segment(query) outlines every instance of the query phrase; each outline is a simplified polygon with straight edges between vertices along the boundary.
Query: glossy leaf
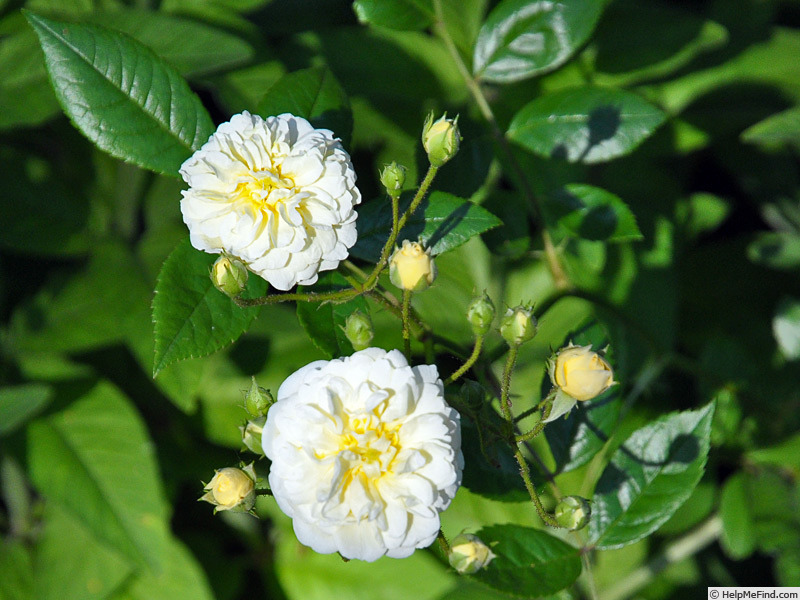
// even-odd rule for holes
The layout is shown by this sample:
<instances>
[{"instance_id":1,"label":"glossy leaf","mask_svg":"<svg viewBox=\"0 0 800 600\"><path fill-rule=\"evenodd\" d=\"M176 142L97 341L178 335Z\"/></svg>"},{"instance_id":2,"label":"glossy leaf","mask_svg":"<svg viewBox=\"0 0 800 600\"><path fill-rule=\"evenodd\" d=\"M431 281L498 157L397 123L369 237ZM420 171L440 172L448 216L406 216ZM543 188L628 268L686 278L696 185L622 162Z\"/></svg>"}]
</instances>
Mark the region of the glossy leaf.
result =
<instances>
[{"instance_id":1,"label":"glossy leaf","mask_svg":"<svg viewBox=\"0 0 800 600\"><path fill-rule=\"evenodd\" d=\"M441 192L433 191L410 218L398 237L399 242L405 239L418 240L426 246L431 248L433 256L457 248L472 237L501 224L500 220L485 209L466 200ZM358 241L351 251L354 256L376 262L391 230L391 206L388 200L380 199L367 203L359 208L357 226L359 234ZM411 197L406 197L401 203L401 213L411 203Z\"/></svg>"},{"instance_id":2,"label":"glossy leaf","mask_svg":"<svg viewBox=\"0 0 800 600\"><path fill-rule=\"evenodd\" d=\"M562 90L539 97L522 108L514 117L507 133L510 139L531 151L545 157L561 158L573 162L593 163L607 161L629 153L654 132L665 121L665 113L634 93L619 89L595 87L588 85Z\"/></svg>"},{"instance_id":3,"label":"glossy leaf","mask_svg":"<svg viewBox=\"0 0 800 600\"><path fill-rule=\"evenodd\" d=\"M10 433L42 411L52 401L53 391L51 387L42 383L29 383L19 385L0 388L0 436Z\"/></svg>"},{"instance_id":4,"label":"glossy leaf","mask_svg":"<svg viewBox=\"0 0 800 600\"><path fill-rule=\"evenodd\" d=\"M775 269L792 270L800 266L800 233L784 231L780 232L767 232L759 234L753 242L748 246L747 251L748 258L753 262Z\"/></svg>"},{"instance_id":5,"label":"glossy leaf","mask_svg":"<svg viewBox=\"0 0 800 600\"><path fill-rule=\"evenodd\" d=\"M210 117L196 96L176 71L142 44L124 35L97 26L63 23L28 12L26 16L39 37L52 83L62 107L78 129L100 148L114 156L154 171L175 176L182 162L204 143L214 130Z\"/></svg>"},{"instance_id":6,"label":"glossy leaf","mask_svg":"<svg viewBox=\"0 0 800 600\"><path fill-rule=\"evenodd\" d=\"M486 568L479 571L472 577L482 583L500 591L517 596L522 595L527 598L537 598L550 595L563 589L572 584L581 573L581 563L578 549L543 531L515 525L496 525L481 529L477 535L484 543L491 545L496 557Z\"/></svg>"},{"instance_id":7,"label":"glossy leaf","mask_svg":"<svg viewBox=\"0 0 800 600\"><path fill-rule=\"evenodd\" d=\"M399 30L418 30L426 28L432 22L434 15L431 0L356 0L353 4L353 8L360 22L367 24Z\"/></svg>"},{"instance_id":8,"label":"glossy leaf","mask_svg":"<svg viewBox=\"0 0 800 600\"><path fill-rule=\"evenodd\" d=\"M703 474L709 448L709 438L714 407L713 403L699 410L670 414L634 432L615 453L597 483L593 497L592 514L589 526L589 541L596 547L603 549L618 548L639 540L653 532L675 512L691 494Z\"/></svg>"},{"instance_id":9,"label":"glossy leaf","mask_svg":"<svg viewBox=\"0 0 800 600\"><path fill-rule=\"evenodd\" d=\"M505 0L492 10L481 29L475 46L473 62L473 73L483 80L495 83L510 83L555 69L567 61L588 39L598 20L605 4L603 0L569 0L561 2L552 2L545 0Z\"/></svg>"},{"instance_id":10,"label":"glossy leaf","mask_svg":"<svg viewBox=\"0 0 800 600\"><path fill-rule=\"evenodd\" d=\"M621 406L620 385L612 387L599 397L589 401L579 402L565 418L560 418L548 424L544 431L559 473L574 470L585 464L597 454L609 439L618 421ZM560 348L572 343L576 345L591 345L597 350L609 347L609 341L607 333L599 323L592 321L566 337L560 345ZM542 397L546 396L552 386L548 376L542 383ZM606 355L614 368L613 352L609 351Z\"/></svg>"},{"instance_id":11,"label":"glossy leaf","mask_svg":"<svg viewBox=\"0 0 800 600\"><path fill-rule=\"evenodd\" d=\"M343 329L347 318L350 314L358 310L365 314L369 315L369 307L366 300L361 296L347 302L338 304L330 303L322 304L314 302L297 302L297 309L298 320L316 346L331 358L335 358L352 354L354 350ZM334 272L321 275L317 283L311 288L300 287L300 291L326 292L350 287L347 281L340 275Z\"/></svg>"},{"instance_id":12,"label":"glossy leaf","mask_svg":"<svg viewBox=\"0 0 800 600\"><path fill-rule=\"evenodd\" d=\"M136 563L159 568L167 561L167 508L163 498L154 448L136 411L117 389L106 383L100 383L66 409L29 427L29 458L32 481L48 501L63 507L80 522L80 526L107 546Z\"/></svg>"},{"instance_id":13,"label":"glossy leaf","mask_svg":"<svg viewBox=\"0 0 800 600\"><path fill-rule=\"evenodd\" d=\"M273 116L287 112L308 119L315 127L329 129L349 147L353 124L352 116L348 97L331 72L327 67L315 67L290 73L284 76L271 87L259 104L257 112L263 117Z\"/></svg>"},{"instance_id":14,"label":"glossy leaf","mask_svg":"<svg viewBox=\"0 0 800 600\"><path fill-rule=\"evenodd\" d=\"M89 524L79 518L74 512L55 503L47 503L43 517L43 527L35 558L34 597L38 600L104 600L132 574L134 565L113 547L103 543Z\"/></svg>"},{"instance_id":15,"label":"glossy leaf","mask_svg":"<svg viewBox=\"0 0 800 600\"><path fill-rule=\"evenodd\" d=\"M643 239L635 217L626 203L616 195L597 187L581 184L569 184L549 195L544 206L549 222L559 225L572 235L585 239L595 241L617 242Z\"/></svg>"},{"instance_id":16,"label":"glossy leaf","mask_svg":"<svg viewBox=\"0 0 800 600\"><path fill-rule=\"evenodd\" d=\"M194 249L187 238L177 246L164 263L156 284L153 306L153 315L155 342L155 353L153 369L154 376L167 365L183 359L208 355L236 340L246 329L259 312L259 307L240 308L229 298L214 287L209 277L210 269L217 257ZM263 296L267 289L266 281L251 273L243 297Z\"/></svg>"},{"instance_id":17,"label":"glossy leaf","mask_svg":"<svg viewBox=\"0 0 800 600\"><path fill-rule=\"evenodd\" d=\"M196 21L147 10L117 8L112 11L97 12L90 17L93 23L126 33L154 51L159 56L185 76L195 76L209 74L247 62L254 54L253 48L245 41L221 29L212 27Z\"/></svg>"}]
</instances>

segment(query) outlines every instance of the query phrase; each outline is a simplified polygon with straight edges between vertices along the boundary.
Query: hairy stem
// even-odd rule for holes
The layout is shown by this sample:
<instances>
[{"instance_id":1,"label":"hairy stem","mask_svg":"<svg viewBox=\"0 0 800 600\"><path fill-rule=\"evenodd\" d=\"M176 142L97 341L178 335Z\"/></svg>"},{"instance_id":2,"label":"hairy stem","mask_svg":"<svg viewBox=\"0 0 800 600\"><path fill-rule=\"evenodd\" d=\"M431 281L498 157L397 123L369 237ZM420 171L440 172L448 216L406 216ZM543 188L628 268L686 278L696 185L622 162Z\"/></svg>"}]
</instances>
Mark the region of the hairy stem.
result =
<instances>
[{"instance_id":1,"label":"hairy stem","mask_svg":"<svg viewBox=\"0 0 800 600\"><path fill-rule=\"evenodd\" d=\"M512 425L514 421L511 409L510 392L511 378L516 361L518 352L518 346L511 346L508 353L503 373L501 384L501 392L500 405L505 419Z\"/></svg>"},{"instance_id":2,"label":"hairy stem","mask_svg":"<svg viewBox=\"0 0 800 600\"><path fill-rule=\"evenodd\" d=\"M483 335L477 335L472 353L462 366L449 377L445 382L446 385L453 383L466 373L474 364L477 360L480 354L484 337Z\"/></svg>"},{"instance_id":3,"label":"hairy stem","mask_svg":"<svg viewBox=\"0 0 800 600\"><path fill-rule=\"evenodd\" d=\"M410 332L409 323L409 314L411 294L411 290L403 290L401 314L402 326L402 335L404 343L404 352L407 359L411 360Z\"/></svg>"}]
</instances>

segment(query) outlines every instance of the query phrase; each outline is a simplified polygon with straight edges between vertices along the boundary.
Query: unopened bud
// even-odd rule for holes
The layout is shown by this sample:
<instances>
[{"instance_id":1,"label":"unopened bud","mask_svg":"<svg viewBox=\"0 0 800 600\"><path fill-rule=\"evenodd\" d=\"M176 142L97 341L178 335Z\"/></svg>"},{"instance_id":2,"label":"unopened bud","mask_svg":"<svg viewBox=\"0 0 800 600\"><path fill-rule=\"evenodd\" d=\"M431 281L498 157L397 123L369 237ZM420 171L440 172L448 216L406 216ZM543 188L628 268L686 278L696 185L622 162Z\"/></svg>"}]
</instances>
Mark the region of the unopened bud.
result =
<instances>
[{"instance_id":1,"label":"unopened bud","mask_svg":"<svg viewBox=\"0 0 800 600\"><path fill-rule=\"evenodd\" d=\"M473 574L486 567L496 556L486 544L481 541L478 537L470 534L461 534L452 540L451 545L451 551L448 558L451 566L460 574Z\"/></svg>"},{"instance_id":2,"label":"unopened bud","mask_svg":"<svg viewBox=\"0 0 800 600\"><path fill-rule=\"evenodd\" d=\"M240 295L244 289L248 279L248 272L244 264L238 260L224 255L219 257L213 265L210 276L213 283L216 288L230 297L234 298Z\"/></svg>"},{"instance_id":3,"label":"unopened bud","mask_svg":"<svg viewBox=\"0 0 800 600\"><path fill-rule=\"evenodd\" d=\"M399 196L402 188L405 182L406 174L406 167L399 165L395 162L390 163L392 164L385 165L380 175L380 180L386 189L389 195L395 197Z\"/></svg>"},{"instance_id":4,"label":"unopened bud","mask_svg":"<svg viewBox=\"0 0 800 600\"><path fill-rule=\"evenodd\" d=\"M252 464L242 468L230 467L216 470L215 475L209 483L204 485L205 494L199 499L208 502L215 506L214 512L229 510L236 512L246 512L251 511L255 503L255 487L256 475Z\"/></svg>"},{"instance_id":5,"label":"unopened bud","mask_svg":"<svg viewBox=\"0 0 800 600\"><path fill-rule=\"evenodd\" d=\"M549 373L552 383L559 388L561 392L579 401L590 400L598 396L615 384L613 377L613 370L607 361L599 353L592 351L591 345L583 346L570 346L560 350L553 359L549 360Z\"/></svg>"},{"instance_id":6,"label":"unopened bud","mask_svg":"<svg viewBox=\"0 0 800 600\"><path fill-rule=\"evenodd\" d=\"M467 310L467 318L475 335L485 335L490 329L496 313L494 305L486 292L482 295L473 299Z\"/></svg>"},{"instance_id":7,"label":"unopened bud","mask_svg":"<svg viewBox=\"0 0 800 600\"><path fill-rule=\"evenodd\" d=\"M260 417L266 415L269 408L275 401L270 391L258 385L254 376L251 379L251 385L245 396L245 410L253 417Z\"/></svg>"},{"instance_id":8,"label":"unopened bud","mask_svg":"<svg viewBox=\"0 0 800 600\"><path fill-rule=\"evenodd\" d=\"M368 314L356 310L347 317L344 328L345 335L355 351L363 350L369 347L374 336L374 332L371 320Z\"/></svg>"},{"instance_id":9,"label":"unopened bud","mask_svg":"<svg viewBox=\"0 0 800 600\"><path fill-rule=\"evenodd\" d=\"M471 409L476 410L480 408L485 403L486 397L486 392L482 385L476 381L472 380L465 380L461 387L460 392L462 401Z\"/></svg>"},{"instance_id":10,"label":"unopened bud","mask_svg":"<svg viewBox=\"0 0 800 600\"><path fill-rule=\"evenodd\" d=\"M589 521L591 513L591 508L588 500L579 496L567 496L562 499L555 508L555 518L559 525L572 531L580 529L586 526Z\"/></svg>"},{"instance_id":11,"label":"unopened bud","mask_svg":"<svg viewBox=\"0 0 800 600\"><path fill-rule=\"evenodd\" d=\"M509 308L501 321L500 328L500 332L503 338L512 346L518 346L531 339L536 335L538 324L536 318L532 315L533 310L532 307L520 306L513 308Z\"/></svg>"},{"instance_id":12,"label":"unopened bud","mask_svg":"<svg viewBox=\"0 0 800 600\"><path fill-rule=\"evenodd\" d=\"M458 119L447 119L446 113L435 122L431 111L426 119L423 129L422 138L423 145L429 159L430 164L435 167L440 167L452 158L458 151L461 139L460 133L457 124Z\"/></svg>"},{"instance_id":13,"label":"unopened bud","mask_svg":"<svg viewBox=\"0 0 800 600\"><path fill-rule=\"evenodd\" d=\"M262 443L262 436L263 428L266 422L266 416L261 416L247 421L245 425L240 426L239 429L242 435L242 441L246 449L258 455L263 456L264 454Z\"/></svg>"},{"instance_id":14,"label":"unopened bud","mask_svg":"<svg viewBox=\"0 0 800 600\"><path fill-rule=\"evenodd\" d=\"M430 255L430 250L426 251L419 243L404 240L401 247L395 251L390 260L390 281L400 289L411 291L423 291L436 279L437 271L434 260Z\"/></svg>"}]
</instances>

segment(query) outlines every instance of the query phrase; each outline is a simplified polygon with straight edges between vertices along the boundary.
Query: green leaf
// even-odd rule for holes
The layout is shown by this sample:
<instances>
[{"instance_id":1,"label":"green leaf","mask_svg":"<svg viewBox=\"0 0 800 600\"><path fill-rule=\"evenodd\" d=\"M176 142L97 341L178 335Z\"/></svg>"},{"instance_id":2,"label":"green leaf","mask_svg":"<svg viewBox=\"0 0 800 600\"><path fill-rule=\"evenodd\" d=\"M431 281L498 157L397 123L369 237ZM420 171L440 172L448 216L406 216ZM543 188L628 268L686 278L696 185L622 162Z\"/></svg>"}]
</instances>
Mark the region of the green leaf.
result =
<instances>
[{"instance_id":1,"label":"green leaf","mask_svg":"<svg viewBox=\"0 0 800 600\"><path fill-rule=\"evenodd\" d=\"M113 600L213 600L213 595L211 591L204 572L187 548L175 538L171 538L168 550L170 559L165 565L164 569L157 571L150 569L146 570L133 579L121 595L115 596Z\"/></svg>"},{"instance_id":2,"label":"green leaf","mask_svg":"<svg viewBox=\"0 0 800 600\"><path fill-rule=\"evenodd\" d=\"M549 595L559 591L572 584L581 573L581 563L578 549L573 547L543 531L511 524L486 527L480 530L477 535L483 542L491 546L496 558L484 569L471 577L495 589L518 597L537 598Z\"/></svg>"},{"instance_id":3,"label":"green leaf","mask_svg":"<svg viewBox=\"0 0 800 600\"><path fill-rule=\"evenodd\" d=\"M11 433L21 425L37 415L51 402L53 394L52 388L46 384L38 383L31 383L0 388L0 436Z\"/></svg>"},{"instance_id":4,"label":"green leaf","mask_svg":"<svg viewBox=\"0 0 800 600\"><path fill-rule=\"evenodd\" d=\"M690 495L702 476L707 458L711 425L714 407L712 403L702 409L670 414L634 432L615 453L598 481L593 497L592 514L589 526L589 541L599 549L619 548L644 538L669 519Z\"/></svg>"},{"instance_id":5,"label":"green leaf","mask_svg":"<svg viewBox=\"0 0 800 600\"><path fill-rule=\"evenodd\" d=\"M89 18L95 24L124 32L151 49L161 58L185 76L195 76L204 75L232 67L249 61L254 55L253 47L240 38L224 31L195 21L146 10L120 8L107 12L95 12Z\"/></svg>"},{"instance_id":6,"label":"green leaf","mask_svg":"<svg viewBox=\"0 0 800 600\"><path fill-rule=\"evenodd\" d=\"M92 349L122 340L132 328L146 326L140 318L146 314L146 306L152 292L131 252L121 243L97 242L92 256L87 265L62 284L63 277L55 278L29 302L19 307L12 316L10 334L16 348L50 353L61 351L75 352Z\"/></svg>"},{"instance_id":7,"label":"green leaf","mask_svg":"<svg viewBox=\"0 0 800 600\"><path fill-rule=\"evenodd\" d=\"M544 206L547 218L552 224L561 226L572 235L594 241L617 242L643 239L633 214L627 204L616 195L597 187L581 184L569 184L547 196Z\"/></svg>"},{"instance_id":8,"label":"green leaf","mask_svg":"<svg viewBox=\"0 0 800 600\"><path fill-rule=\"evenodd\" d=\"M773 332L781 352L787 360L796 360L800 358L800 300L789 297L785 297L781 299L772 323Z\"/></svg>"},{"instance_id":9,"label":"green leaf","mask_svg":"<svg viewBox=\"0 0 800 600\"><path fill-rule=\"evenodd\" d=\"M271 87L258 105L257 112L263 117L273 116L287 112L308 119L315 127L329 129L342 140L345 147L349 147L352 133L353 121L348 97L331 72L327 67L315 67L290 73L284 76Z\"/></svg>"},{"instance_id":10,"label":"green leaf","mask_svg":"<svg viewBox=\"0 0 800 600\"><path fill-rule=\"evenodd\" d=\"M35 35L29 30L23 30L0 41L0 129L18 126L36 125L59 113L59 106L48 80L44 63L37 49L39 45Z\"/></svg>"},{"instance_id":11,"label":"green leaf","mask_svg":"<svg viewBox=\"0 0 800 600\"><path fill-rule=\"evenodd\" d=\"M730 204L724 199L709 193L701 192L690 195L687 199L678 201L675 211L676 221L681 225L689 238L695 238L702 234L711 232L718 228L730 214L731 210Z\"/></svg>"},{"instance_id":12,"label":"green leaf","mask_svg":"<svg viewBox=\"0 0 800 600\"><path fill-rule=\"evenodd\" d=\"M77 517L75 513L53 502L48 502L44 512L42 536L38 543L35 558L34 598L38 600L104 600L132 574L133 566L124 556L100 540L88 523Z\"/></svg>"},{"instance_id":13,"label":"green leaf","mask_svg":"<svg viewBox=\"0 0 800 600\"><path fill-rule=\"evenodd\" d=\"M572 0L560 2L521 0L505 0L492 10L480 31L475 47L473 61L473 73L483 80L495 83L508 83L520 80L555 69L567 61L589 37L599 18L605 4L603 0Z\"/></svg>"},{"instance_id":14,"label":"green leaf","mask_svg":"<svg viewBox=\"0 0 800 600\"><path fill-rule=\"evenodd\" d=\"M791 437L776 445L771 447L752 450L746 453L746 459L748 463L754 463L760 465L770 465L778 467L787 467L791 470L800 475L800 434L796 434Z\"/></svg>"},{"instance_id":15,"label":"green leaf","mask_svg":"<svg viewBox=\"0 0 800 600\"><path fill-rule=\"evenodd\" d=\"M34 580L31 553L23 541L6 538L0 545L0 571L3 575L0 579L0 596L6 600L33 600L33 588Z\"/></svg>"},{"instance_id":16,"label":"green leaf","mask_svg":"<svg viewBox=\"0 0 800 600\"><path fill-rule=\"evenodd\" d=\"M156 284L153 311L155 350L153 370L154 377L162 369L171 363L188 358L208 355L236 340L257 316L260 307L240 308L229 298L215 288L209 276L210 270L217 257L194 249L187 238L177 246L164 263ZM266 294L267 284L263 279L251 273L243 297L257 297Z\"/></svg>"},{"instance_id":17,"label":"green leaf","mask_svg":"<svg viewBox=\"0 0 800 600\"><path fill-rule=\"evenodd\" d=\"M800 234L783 230L782 232L766 232L758 234L755 240L748 246L747 251L748 258L754 263L763 265L774 269L793 270L800 267Z\"/></svg>"},{"instance_id":18,"label":"green leaf","mask_svg":"<svg viewBox=\"0 0 800 600\"><path fill-rule=\"evenodd\" d=\"M751 510L751 503L747 486L747 481L743 473L737 473L726 480L720 502L720 516L722 520L722 527L721 544L727 555L736 560L740 560L750 555L755 549L755 538Z\"/></svg>"},{"instance_id":19,"label":"green leaf","mask_svg":"<svg viewBox=\"0 0 800 600\"><path fill-rule=\"evenodd\" d=\"M753 125L740 134L743 141L752 143L769 148L779 147L785 145L789 145L800 149L800 106L796 106L787 110L771 116Z\"/></svg>"},{"instance_id":20,"label":"green leaf","mask_svg":"<svg viewBox=\"0 0 800 600\"><path fill-rule=\"evenodd\" d=\"M557 419L547 425L544 431L559 473L574 470L587 463L601 450L610 437L618 421L621 402L619 385L612 387L600 396L592 400L581 402L564 418ZM608 335L599 323L592 321L566 337L559 347L563 347L571 343L578 345L591 344L596 351L609 345ZM552 384L547 376L543 382L542 398L546 396ZM613 355L609 352L606 356L613 364Z\"/></svg>"},{"instance_id":21,"label":"green leaf","mask_svg":"<svg viewBox=\"0 0 800 600\"><path fill-rule=\"evenodd\" d=\"M433 9L430 0L356 0L353 4L353 8L358 18L361 23L384 27L397 30L418 30L423 29L430 25L434 17Z\"/></svg>"},{"instance_id":22,"label":"green leaf","mask_svg":"<svg viewBox=\"0 0 800 600\"><path fill-rule=\"evenodd\" d=\"M321 350L330 358L334 358L352 354L354 350L343 329L347 318L350 314L358 310L365 314L369 315L369 307L365 298L358 297L347 302L337 304L333 303L297 302L297 316L300 323L308 334L315 346ZM339 273L332 272L321 275L318 281L313 287L313 292L323 292L349 288L348 282ZM302 293L310 290L302 285L298 291Z\"/></svg>"},{"instance_id":23,"label":"green leaf","mask_svg":"<svg viewBox=\"0 0 800 600\"><path fill-rule=\"evenodd\" d=\"M566 89L542 96L523 107L514 117L508 131L509 138L534 153L547 157L562 158L572 162L594 163L607 161L629 153L657 129L663 122L666 116L663 112L634 93L619 89L603 88L587 85L581 87Z\"/></svg>"},{"instance_id":24,"label":"green leaf","mask_svg":"<svg viewBox=\"0 0 800 600\"><path fill-rule=\"evenodd\" d=\"M422 203L415 213L409 219L398 237L398 243L404 239L418 240L426 246L431 248L433 256L457 248L472 237L501 224L500 220L483 208L468 201L443 192L434 191ZM373 262L377 261L391 230L391 206L388 200L379 199L368 203L359 208L357 226L359 234L358 241L351 251L354 256ZM401 201L400 214L411 203L412 197L406 197Z\"/></svg>"},{"instance_id":25,"label":"green leaf","mask_svg":"<svg viewBox=\"0 0 800 600\"><path fill-rule=\"evenodd\" d=\"M32 424L29 428L29 458L31 478L42 495L51 503L64 507L89 532L100 541L136 563L159 568L167 562L167 507L163 498L154 449L139 416L124 396L110 384L100 383L62 412Z\"/></svg>"},{"instance_id":26,"label":"green leaf","mask_svg":"<svg viewBox=\"0 0 800 600\"><path fill-rule=\"evenodd\" d=\"M28 12L26 17L39 37L52 83L62 107L78 129L101 149L114 156L154 171L176 176L181 163L205 142L214 130L211 120L200 101L177 72L145 46L126 36L97 26L62 23Z\"/></svg>"}]
</instances>

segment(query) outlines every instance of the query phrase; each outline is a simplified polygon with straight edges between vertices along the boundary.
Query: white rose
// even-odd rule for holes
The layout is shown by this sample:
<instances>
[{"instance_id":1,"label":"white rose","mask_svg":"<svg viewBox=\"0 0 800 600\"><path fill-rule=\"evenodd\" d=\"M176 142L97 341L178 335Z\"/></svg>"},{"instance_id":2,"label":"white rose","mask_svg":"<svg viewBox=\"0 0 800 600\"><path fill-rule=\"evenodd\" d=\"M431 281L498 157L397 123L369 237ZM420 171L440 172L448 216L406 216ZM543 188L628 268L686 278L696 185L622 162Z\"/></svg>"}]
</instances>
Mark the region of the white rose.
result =
<instances>
[{"instance_id":1,"label":"white rose","mask_svg":"<svg viewBox=\"0 0 800 600\"><path fill-rule=\"evenodd\" d=\"M222 124L202 147L183 163L180 172L190 188L182 193L181 209L194 247L210 253L225 253L241 260L253 272L261 276L277 289L286 290L297 284L308 285L316 282L319 271L335 269L357 239L354 206L362 200L355 184L356 177L347 153L329 130L315 129L304 118L286 114L264 119L245 111Z\"/></svg>"},{"instance_id":2,"label":"white rose","mask_svg":"<svg viewBox=\"0 0 800 600\"><path fill-rule=\"evenodd\" d=\"M446 404L436 366L426 365L410 367L401 352L369 348L342 359L313 362L291 375L279 389L277 402L270 409L262 437L264 452L272 462L269 478L271 489L281 510L293 519L294 530L300 542L321 553L339 552L345 558L373 561L385 555L396 558L408 557L417 548L427 547L436 539L440 526L439 513L448 507L461 482L463 459L460 447L460 415Z\"/></svg>"}]
</instances>

